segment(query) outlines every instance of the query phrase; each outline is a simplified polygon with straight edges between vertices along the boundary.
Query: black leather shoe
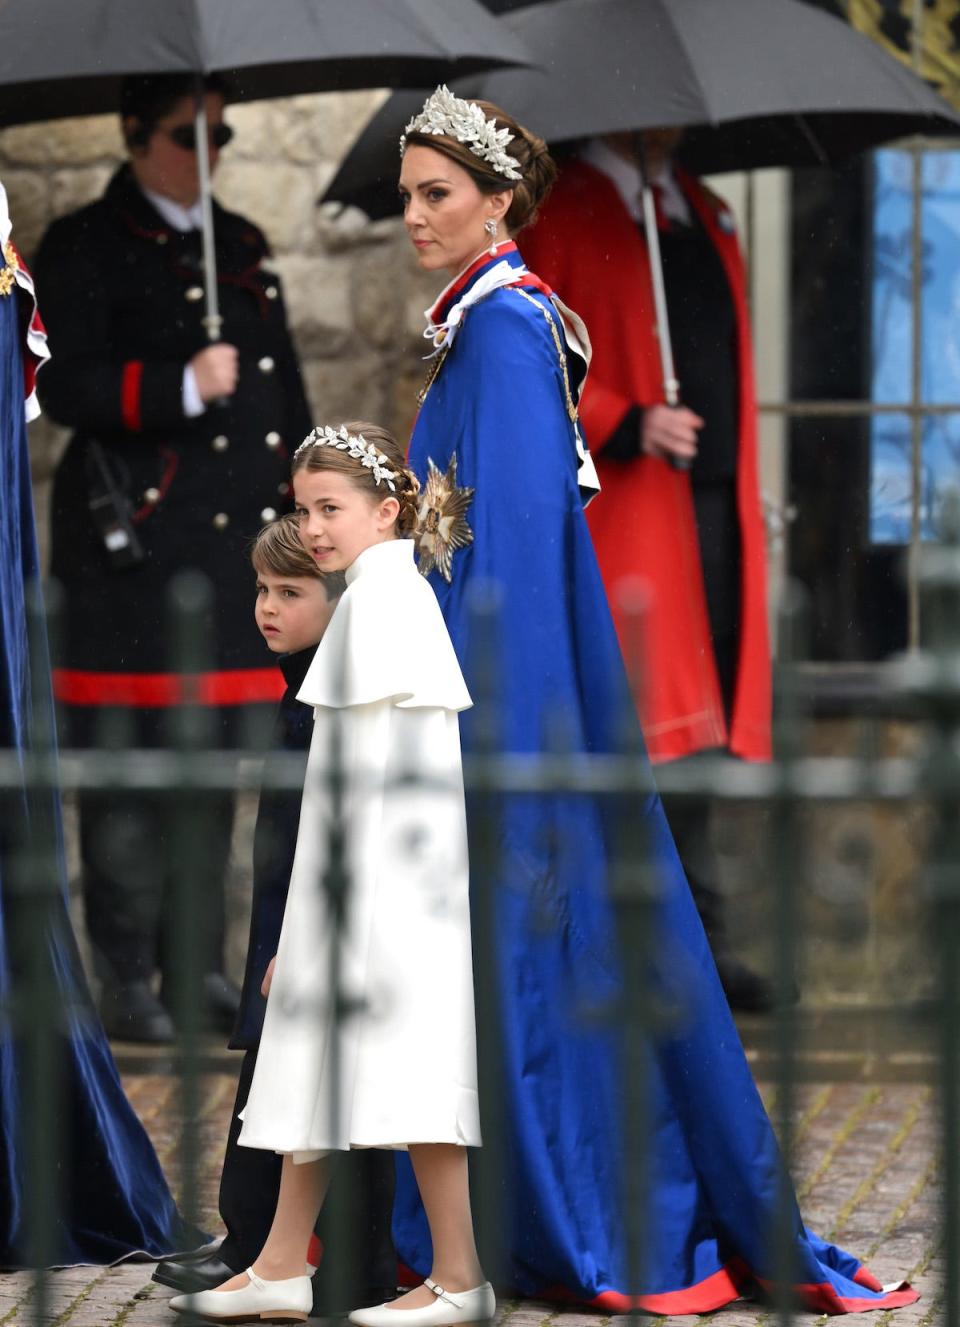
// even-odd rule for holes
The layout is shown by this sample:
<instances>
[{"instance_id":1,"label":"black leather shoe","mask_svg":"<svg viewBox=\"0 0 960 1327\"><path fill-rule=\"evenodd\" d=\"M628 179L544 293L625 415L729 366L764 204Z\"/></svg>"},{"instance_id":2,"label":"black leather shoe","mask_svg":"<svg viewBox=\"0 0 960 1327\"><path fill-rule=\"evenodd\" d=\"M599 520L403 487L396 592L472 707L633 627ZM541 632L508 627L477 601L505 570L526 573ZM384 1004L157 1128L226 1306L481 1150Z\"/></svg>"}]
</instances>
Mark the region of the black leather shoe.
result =
<instances>
[{"instance_id":1,"label":"black leather shoe","mask_svg":"<svg viewBox=\"0 0 960 1327\"><path fill-rule=\"evenodd\" d=\"M104 986L100 1001L100 1012L106 1034L112 1039L152 1044L164 1044L172 1042L175 1036L174 1025L167 1011L157 999L145 981L135 981L122 984Z\"/></svg>"},{"instance_id":2,"label":"black leather shoe","mask_svg":"<svg viewBox=\"0 0 960 1327\"><path fill-rule=\"evenodd\" d=\"M731 1009L742 1013L770 1013L778 1006L779 992L772 981L749 968L739 960L729 955L721 954L716 957L717 970ZM799 991L795 983L791 983L789 1002L794 1005L799 997Z\"/></svg>"},{"instance_id":3,"label":"black leather shoe","mask_svg":"<svg viewBox=\"0 0 960 1327\"><path fill-rule=\"evenodd\" d=\"M203 976L203 998L205 1009L211 1025L220 1031L228 1033L232 1031L240 1006L241 993L238 987L220 972L211 972Z\"/></svg>"},{"instance_id":4,"label":"black leather shoe","mask_svg":"<svg viewBox=\"0 0 960 1327\"><path fill-rule=\"evenodd\" d=\"M161 1284L184 1293L192 1293L217 1288L238 1273L219 1258L216 1252L199 1259L172 1259L159 1262L151 1279Z\"/></svg>"},{"instance_id":5,"label":"black leather shoe","mask_svg":"<svg viewBox=\"0 0 960 1327\"><path fill-rule=\"evenodd\" d=\"M204 1028L222 1033L232 1033L240 1005L240 989L224 975L218 972L210 972L203 975L201 982L201 1017ZM164 986L161 995L165 1005L170 1008L171 1004L168 987Z\"/></svg>"}]
</instances>

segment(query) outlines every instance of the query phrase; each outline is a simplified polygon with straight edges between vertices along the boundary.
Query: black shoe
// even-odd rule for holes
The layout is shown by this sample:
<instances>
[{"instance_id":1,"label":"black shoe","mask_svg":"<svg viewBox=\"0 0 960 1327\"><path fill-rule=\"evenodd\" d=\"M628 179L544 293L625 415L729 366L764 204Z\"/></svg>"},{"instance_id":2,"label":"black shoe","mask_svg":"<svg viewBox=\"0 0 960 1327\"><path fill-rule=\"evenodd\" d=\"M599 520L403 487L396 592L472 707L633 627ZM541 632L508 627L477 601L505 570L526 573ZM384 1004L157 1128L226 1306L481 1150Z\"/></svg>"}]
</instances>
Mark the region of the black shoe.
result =
<instances>
[{"instance_id":1,"label":"black shoe","mask_svg":"<svg viewBox=\"0 0 960 1327\"><path fill-rule=\"evenodd\" d=\"M217 1288L239 1273L220 1259L217 1252L195 1260L186 1258L161 1261L155 1269L152 1280L183 1293L193 1293Z\"/></svg>"},{"instance_id":2,"label":"black shoe","mask_svg":"<svg viewBox=\"0 0 960 1327\"><path fill-rule=\"evenodd\" d=\"M134 981L121 984L104 986L100 1001L100 1012L105 1031L110 1039L153 1044L167 1044L175 1039L174 1025L167 1011L155 996L146 981Z\"/></svg>"},{"instance_id":3,"label":"black shoe","mask_svg":"<svg viewBox=\"0 0 960 1327\"><path fill-rule=\"evenodd\" d=\"M201 1021L204 1029L230 1034L233 1030L240 1005L241 994L239 988L223 974L219 972L208 972L201 978ZM164 1003L169 1008L171 1004L169 990L165 983L161 996Z\"/></svg>"},{"instance_id":4,"label":"black shoe","mask_svg":"<svg viewBox=\"0 0 960 1327\"><path fill-rule=\"evenodd\" d=\"M209 972L203 978L203 997L205 1009L211 1025L221 1032L232 1032L240 1006L241 994L239 988L220 972Z\"/></svg>"},{"instance_id":5,"label":"black shoe","mask_svg":"<svg viewBox=\"0 0 960 1327\"><path fill-rule=\"evenodd\" d=\"M773 1011L778 1003L779 992L771 981L750 969L739 960L729 955L715 955L719 977L732 1010L748 1013L768 1013ZM794 985L791 992L791 1003L795 1003L799 993Z\"/></svg>"}]
</instances>

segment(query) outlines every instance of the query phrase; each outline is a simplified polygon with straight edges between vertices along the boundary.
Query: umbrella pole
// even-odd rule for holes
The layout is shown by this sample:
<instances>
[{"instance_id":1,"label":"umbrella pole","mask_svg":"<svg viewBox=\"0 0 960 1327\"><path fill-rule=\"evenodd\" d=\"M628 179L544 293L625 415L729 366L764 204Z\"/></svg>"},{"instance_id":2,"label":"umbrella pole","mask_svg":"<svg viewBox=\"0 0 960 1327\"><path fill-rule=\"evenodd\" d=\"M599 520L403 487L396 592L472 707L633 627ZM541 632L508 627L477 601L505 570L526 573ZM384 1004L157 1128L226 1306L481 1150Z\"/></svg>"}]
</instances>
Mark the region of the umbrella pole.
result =
<instances>
[{"instance_id":1,"label":"umbrella pole","mask_svg":"<svg viewBox=\"0 0 960 1327\"><path fill-rule=\"evenodd\" d=\"M202 76L197 77L195 129L201 211L202 251L206 314L203 320L209 340L214 343L220 339L222 320L219 310L218 291L212 205L212 191L209 164L209 136L205 102L205 88Z\"/></svg>"},{"instance_id":2,"label":"umbrella pole","mask_svg":"<svg viewBox=\"0 0 960 1327\"><path fill-rule=\"evenodd\" d=\"M680 404L679 383L676 377L657 224L655 201L649 177L644 149L638 135L637 154L642 183L641 196L649 265L654 301L658 343L663 379L664 397L667 405L674 408ZM668 461L672 467L678 470L690 470L691 463L684 458L671 456Z\"/></svg>"}]
</instances>

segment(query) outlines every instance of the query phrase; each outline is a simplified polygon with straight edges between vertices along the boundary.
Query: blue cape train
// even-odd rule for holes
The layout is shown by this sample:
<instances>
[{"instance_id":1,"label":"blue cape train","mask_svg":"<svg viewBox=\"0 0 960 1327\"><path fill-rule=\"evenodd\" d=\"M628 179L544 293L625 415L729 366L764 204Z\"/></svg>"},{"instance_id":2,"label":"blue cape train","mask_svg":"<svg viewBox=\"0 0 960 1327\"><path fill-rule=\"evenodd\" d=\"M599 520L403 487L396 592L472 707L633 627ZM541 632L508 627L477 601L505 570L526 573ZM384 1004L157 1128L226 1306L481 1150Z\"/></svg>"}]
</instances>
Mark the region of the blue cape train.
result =
<instances>
[{"instance_id":1,"label":"blue cape train","mask_svg":"<svg viewBox=\"0 0 960 1327\"><path fill-rule=\"evenodd\" d=\"M156 1256L199 1245L201 1237L182 1223L149 1139L126 1098L88 992L67 909L58 797L54 792L30 789L25 781L18 787L0 789L0 1178L0 1267L23 1266L30 1258L31 1194L25 1159L28 1140L24 1116L24 1043L9 1023L11 1009L30 1000L23 963L26 901L12 889L16 856L40 834L53 836L42 845L55 855L57 875L49 891L44 916L46 972L62 1021L56 1049L59 1095L55 1098L57 1138L49 1146L58 1163L60 1200L46 1252L52 1264L108 1263L140 1251ZM19 296L14 286L0 297L0 749L26 754L32 747L34 719L41 710L52 725L52 701L45 639L27 639L25 588L39 581L24 403ZM33 695L31 676L44 679L40 695Z\"/></svg>"},{"instance_id":2,"label":"blue cape train","mask_svg":"<svg viewBox=\"0 0 960 1327\"><path fill-rule=\"evenodd\" d=\"M623 955L610 894L617 828L615 808L583 795L506 795L497 802L496 953L499 1073L505 1131L503 1226L510 1286L523 1295L577 1300L614 1312L637 1306L656 1313L706 1313L775 1279L772 1243L782 1169L776 1139L751 1075L656 793L650 792L628 811L644 832L645 852L657 882L650 982L675 1010L674 1020L648 1036L643 1050L648 1182L639 1281L631 1285L624 1214L624 1047L615 1017L587 1017L583 1011L610 1009L632 955ZM474 640L473 587L495 583L498 597L499 742L507 752L536 753L558 744L576 753L610 753L623 743L624 714L635 724L618 643L582 509L575 434L567 399L573 368L559 310L510 245L478 260L442 295L431 316L437 325L454 316L455 333L426 396L411 439L410 463L422 481L444 475L452 492L440 497L432 527L444 538L464 503L473 541L450 551L449 581L438 568L430 574L470 688L476 697L482 642ZM896 1307L917 1298L907 1286L887 1294L855 1258L808 1232L790 1195L796 1289L809 1308L832 1313ZM431 1242L406 1158L401 1160L394 1232L399 1255L420 1277L430 1271ZM501 285L471 304L471 292L504 260L518 270L519 284ZM485 716L482 705L461 717L464 750L475 750ZM415 1071L429 1074L430 1047L424 1047Z\"/></svg>"}]
</instances>

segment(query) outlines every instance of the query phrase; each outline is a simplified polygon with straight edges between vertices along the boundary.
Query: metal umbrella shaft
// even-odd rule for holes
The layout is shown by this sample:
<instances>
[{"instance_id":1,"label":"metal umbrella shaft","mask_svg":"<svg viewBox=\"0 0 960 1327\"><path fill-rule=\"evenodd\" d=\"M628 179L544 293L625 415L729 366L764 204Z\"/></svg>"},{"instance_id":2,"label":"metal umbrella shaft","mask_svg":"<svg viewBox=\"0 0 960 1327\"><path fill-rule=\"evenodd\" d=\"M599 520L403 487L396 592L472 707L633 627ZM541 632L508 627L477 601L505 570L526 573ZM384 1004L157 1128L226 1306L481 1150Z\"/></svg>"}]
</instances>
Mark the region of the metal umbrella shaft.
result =
<instances>
[{"instance_id":1,"label":"metal umbrella shaft","mask_svg":"<svg viewBox=\"0 0 960 1327\"><path fill-rule=\"evenodd\" d=\"M637 153L642 182L641 195L649 268L654 301L657 340L661 364L665 403L673 409L680 405L679 382L676 376L657 221L655 199L641 142ZM691 469L691 462L683 457L671 455L666 458L673 469L683 471Z\"/></svg>"},{"instance_id":2,"label":"metal umbrella shaft","mask_svg":"<svg viewBox=\"0 0 960 1327\"><path fill-rule=\"evenodd\" d=\"M206 111L204 83L198 78L195 115L195 134L201 210L201 241L206 314L203 320L209 340L214 343L220 340L222 320L219 310L218 287L214 235L211 178L209 164L209 129Z\"/></svg>"},{"instance_id":3,"label":"metal umbrella shaft","mask_svg":"<svg viewBox=\"0 0 960 1327\"><path fill-rule=\"evenodd\" d=\"M650 272L654 301L658 345L663 379L664 397L668 406L675 407L679 404L679 383L676 377L658 232L655 200L653 191L644 172L641 196Z\"/></svg>"}]
</instances>

